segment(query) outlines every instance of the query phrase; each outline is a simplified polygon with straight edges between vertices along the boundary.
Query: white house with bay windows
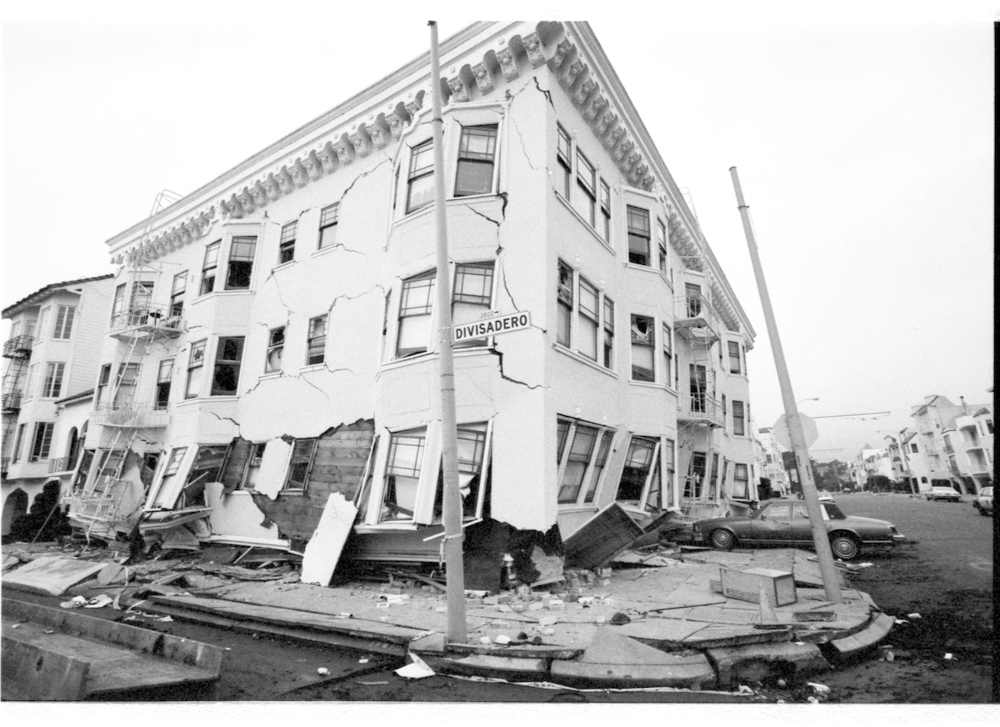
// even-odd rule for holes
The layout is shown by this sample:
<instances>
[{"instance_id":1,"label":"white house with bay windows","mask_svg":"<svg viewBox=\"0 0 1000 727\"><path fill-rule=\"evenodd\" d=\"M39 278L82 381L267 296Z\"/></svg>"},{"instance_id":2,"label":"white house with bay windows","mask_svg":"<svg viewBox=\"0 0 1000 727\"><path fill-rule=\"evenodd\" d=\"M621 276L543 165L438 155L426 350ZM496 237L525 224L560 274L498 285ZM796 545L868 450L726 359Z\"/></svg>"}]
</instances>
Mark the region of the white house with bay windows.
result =
<instances>
[{"instance_id":1,"label":"white house with bay windows","mask_svg":"<svg viewBox=\"0 0 1000 727\"><path fill-rule=\"evenodd\" d=\"M12 520L27 511L48 481L60 481L78 463L80 430L86 421L63 415L63 401L91 388L97 366L103 330L101 323L109 306L113 276L107 275L50 284L4 309L1 316L11 324L3 347L4 369L2 391L3 444L2 463L3 535L8 534Z\"/></svg>"},{"instance_id":2,"label":"white house with bay windows","mask_svg":"<svg viewBox=\"0 0 1000 727\"><path fill-rule=\"evenodd\" d=\"M142 503L135 516L145 536L302 548L312 535L327 500L335 492L359 508L348 552L354 558L438 560L441 533L441 436L437 381L441 341L436 304L435 174L445 175L453 320L456 325L517 311L530 314L530 327L454 343L460 469L467 551L566 538L615 501L645 526L667 510L725 510L753 475L745 360L754 332L607 58L586 22L476 23L442 43L444 168L434 169L427 54L109 242L117 288L94 397L104 423L89 430L86 446L96 452L84 494L117 492L116 501ZM702 469L725 451L725 470L689 487L692 458L702 455ZM718 396L730 395L733 419L723 426ZM109 535L128 526L108 515ZM713 364L724 341L726 368Z\"/></svg>"}]
</instances>

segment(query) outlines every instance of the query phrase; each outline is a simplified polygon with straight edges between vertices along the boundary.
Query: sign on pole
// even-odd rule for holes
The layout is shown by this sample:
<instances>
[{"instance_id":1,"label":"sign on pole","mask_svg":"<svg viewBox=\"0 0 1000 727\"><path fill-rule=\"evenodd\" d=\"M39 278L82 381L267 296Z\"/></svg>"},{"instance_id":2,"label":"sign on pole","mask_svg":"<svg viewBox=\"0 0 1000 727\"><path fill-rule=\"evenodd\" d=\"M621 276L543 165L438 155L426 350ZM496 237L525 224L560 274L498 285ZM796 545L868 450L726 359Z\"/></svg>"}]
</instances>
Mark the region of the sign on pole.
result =
<instances>
[{"instance_id":1,"label":"sign on pole","mask_svg":"<svg viewBox=\"0 0 1000 727\"><path fill-rule=\"evenodd\" d=\"M793 449L789 430L786 415L782 414L775 423L772 428L772 435L776 442L785 449L789 450ZM814 421L799 411L799 418L802 428L805 440L806 448L811 447L818 439L818 430Z\"/></svg>"},{"instance_id":2,"label":"sign on pole","mask_svg":"<svg viewBox=\"0 0 1000 727\"><path fill-rule=\"evenodd\" d=\"M457 325L453 327L453 342L458 343L468 340L526 329L530 327L530 313L526 311L512 313L488 317L474 322Z\"/></svg>"}]
</instances>

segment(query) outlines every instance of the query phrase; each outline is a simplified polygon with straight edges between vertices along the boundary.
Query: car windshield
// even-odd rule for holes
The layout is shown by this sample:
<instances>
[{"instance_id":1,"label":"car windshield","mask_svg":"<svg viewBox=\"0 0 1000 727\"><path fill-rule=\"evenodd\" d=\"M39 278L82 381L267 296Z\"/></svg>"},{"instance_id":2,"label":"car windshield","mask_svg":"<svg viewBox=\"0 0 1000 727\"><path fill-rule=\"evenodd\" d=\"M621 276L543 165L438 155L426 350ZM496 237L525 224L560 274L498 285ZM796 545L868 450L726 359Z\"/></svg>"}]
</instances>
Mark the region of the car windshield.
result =
<instances>
[{"instance_id":1,"label":"car windshield","mask_svg":"<svg viewBox=\"0 0 1000 727\"><path fill-rule=\"evenodd\" d=\"M841 520L846 519L846 515L841 511L837 505L833 503L826 502L821 504L825 509L828 516L831 520Z\"/></svg>"}]
</instances>

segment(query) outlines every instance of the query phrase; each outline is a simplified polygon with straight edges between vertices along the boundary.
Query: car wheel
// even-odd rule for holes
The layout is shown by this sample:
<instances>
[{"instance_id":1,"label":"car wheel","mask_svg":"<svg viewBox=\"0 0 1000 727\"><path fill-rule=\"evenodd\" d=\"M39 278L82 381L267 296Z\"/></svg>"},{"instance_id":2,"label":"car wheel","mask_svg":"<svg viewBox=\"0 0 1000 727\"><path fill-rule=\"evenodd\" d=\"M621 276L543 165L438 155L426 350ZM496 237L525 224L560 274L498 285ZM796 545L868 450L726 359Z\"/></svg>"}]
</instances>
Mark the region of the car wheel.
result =
<instances>
[{"instance_id":1,"label":"car wheel","mask_svg":"<svg viewBox=\"0 0 1000 727\"><path fill-rule=\"evenodd\" d=\"M723 529L717 529L711 533L711 543L714 548L722 550L729 550L733 548L735 544L735 537L730 531Z\"/></svg>"},{"instance_id":2,"label":"car wheel","mask_svg":"<svg viewBox=\"0 0 1000 727\"><path fill-rule=\"evenodd\" d=\"M860 550L858 543L851 535L835 535L831 540L831 549L836 557L846 560L851 560L857 557Z\"/></svg>"}]
</instances>

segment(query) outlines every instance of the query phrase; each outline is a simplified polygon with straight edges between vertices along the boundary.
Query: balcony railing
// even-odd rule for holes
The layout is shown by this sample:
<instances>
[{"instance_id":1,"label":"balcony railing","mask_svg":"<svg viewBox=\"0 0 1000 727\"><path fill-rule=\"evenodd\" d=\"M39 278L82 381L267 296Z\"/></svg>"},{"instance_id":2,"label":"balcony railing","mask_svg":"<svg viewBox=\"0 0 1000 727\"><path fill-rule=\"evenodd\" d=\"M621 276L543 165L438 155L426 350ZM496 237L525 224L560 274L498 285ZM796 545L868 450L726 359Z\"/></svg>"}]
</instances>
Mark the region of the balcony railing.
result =
<instances>
[{"instance_id":1,"label":"balcony railing","mask_svg":"<svg viewBox=\"0 0 1000 727\"><path fill-rule=\"evenodd\" d=\"M179 311L175 311L171 305L148 305L134 306L113 316L109 330L109 334L113 336L121 336L132 333L137 330L174 336L179 335L182 327L182 319Z\"/></svg>"},{"instance_id":2,"label":"balcony railing","mask_svg":"<svg viewBox=\"0 0 1000 727\"><path fill-rule=\"evenodd\" d=\"M32 349L33 341L33 336L21 335L12 338L4 343L3 352L3 357L10 358L25 358L29 357Z\"/></svg>"},{"instance_id":3,"label":"balcony railing","mask_svg":"<svg viewBox=\"0 0 1000 727\"><path fill-rule=\"evenodd\" d=\"M678 420L707 423L716 426L723 426L725 417L720 400L711 398L706 393L682 396L680 412L678 416Z\"/></svg>"},{"instance_id":4,"label":"balcony railing","mask_svg":"<svg viewBox=\"0 0 1000 727\"><path fill-rule=\"evenodd\" d=\"M169 412L165 409L157 409L151 404L146 402L130 404L99 404L98 409L90 413L90 421L95 425L115 427L144 428L159 428L166 427L169 423Z\"/></svg>"},{"instance_id":5,"label":"balcony railing","mask_svg":"<svg viewBox=\"0 0 1000 727\"><path fill-rule=\"evenodd\" d=\"M75 493L69 499L69 513L72 518L85 521L110 522L120 519L119 506L123 496L130 486L130 482L106 477L104 481L103 491L98 493Z\"/></svg>"},{"instance_id":6,"label":"balcony railing","mask_svg":"<svg viewBox=\"0 0 1000 727\"><path fill-rule=\"evenodd\" d=\"M8 393L2 395L2 414L10 414L17 413L20 409L22 394L19 390L14 392Z\"/></svg>"},{"instance_id":7,"label":"balcony railing","mask_svg":"<svg viewBox=\"0 0 1000 727\"><path fill-rule=\"evenodd\" d=\"M73 461L71 457L53 458L49 460L49 473L53 473L66 472L72 470L73 466Z\"/></svg>"},{"instance_id":8,"label":"balcony railing","mask_svg":"<svg viewBox=\"0 0 1000 727\"><path fill-rule=\"evenodd\" d=\"M692 340L703 340L710 343L718 339L723 326L720 318L706 297L700 294L691 294L675 297L676 306L675 329L682 337Z\"/></svg>"}]
</instances>

